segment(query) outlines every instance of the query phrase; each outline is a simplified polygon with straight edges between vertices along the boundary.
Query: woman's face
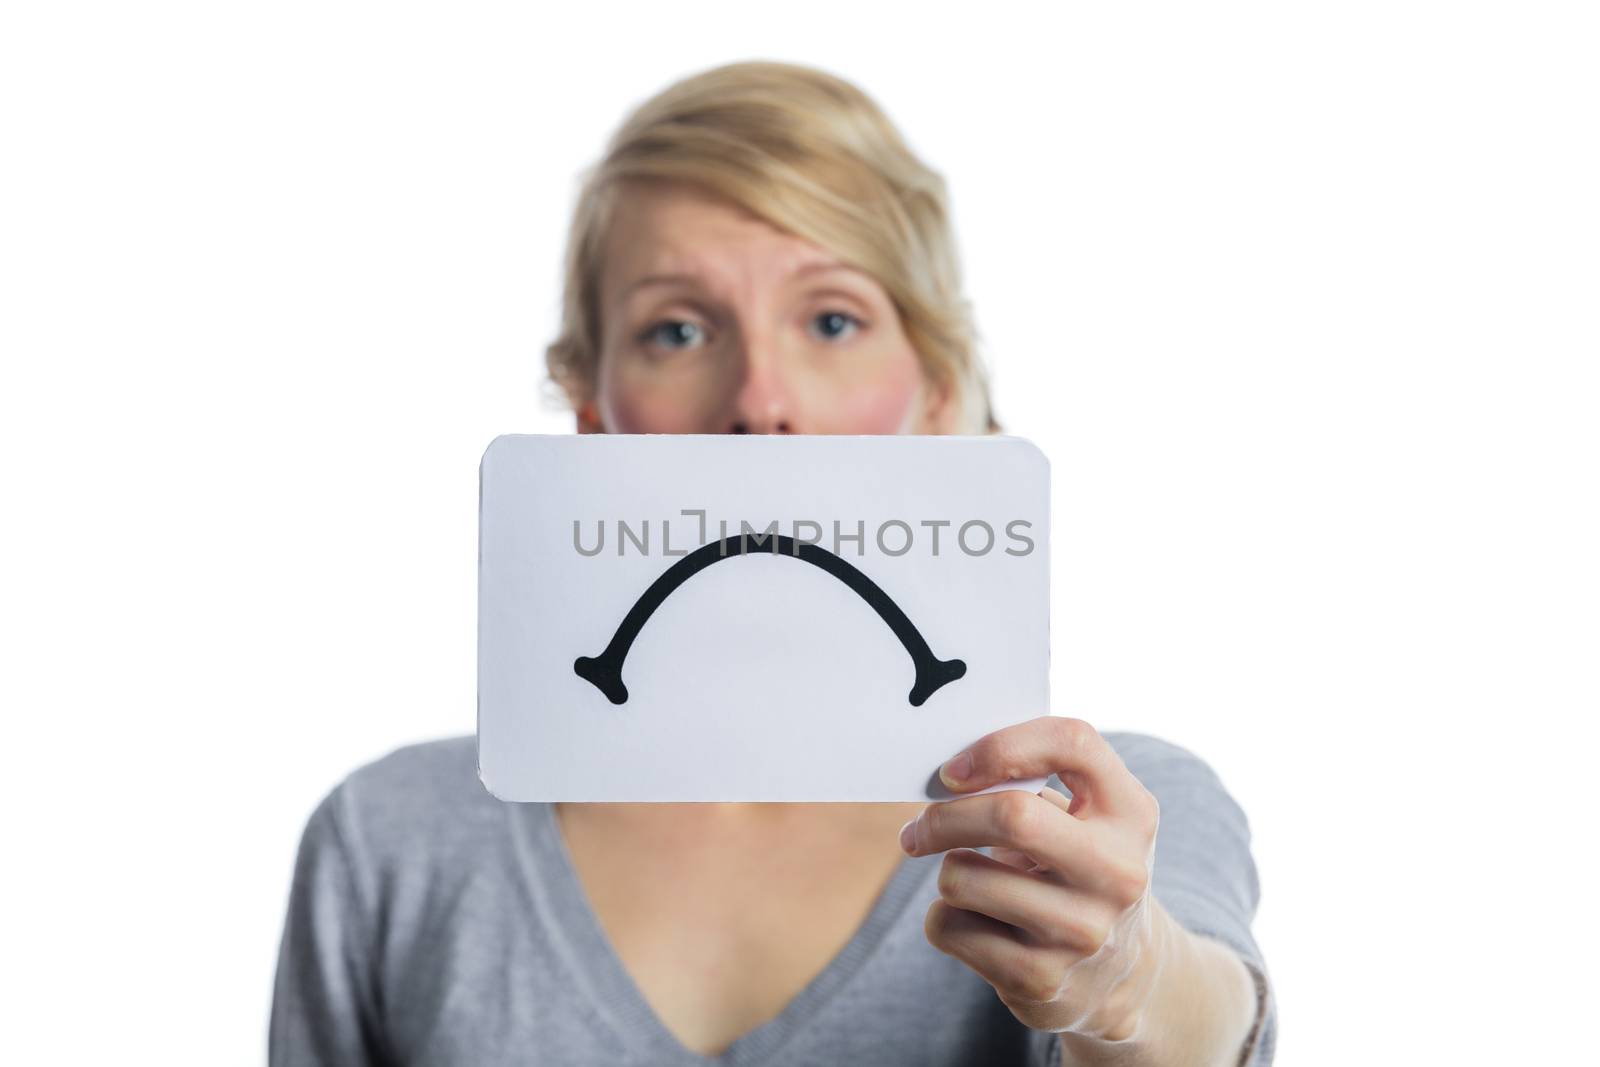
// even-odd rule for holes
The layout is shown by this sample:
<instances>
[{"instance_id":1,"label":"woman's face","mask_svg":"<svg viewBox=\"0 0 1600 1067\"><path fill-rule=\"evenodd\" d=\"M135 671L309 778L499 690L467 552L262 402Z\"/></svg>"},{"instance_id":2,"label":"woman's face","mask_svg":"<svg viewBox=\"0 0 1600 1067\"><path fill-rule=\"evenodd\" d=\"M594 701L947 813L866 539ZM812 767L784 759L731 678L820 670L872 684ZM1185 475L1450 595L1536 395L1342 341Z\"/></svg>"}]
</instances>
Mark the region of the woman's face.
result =
<instances>
[{"instance_id":1,"label":"woman's face","mask_svg":"<svg viewBox=\"0 0 1600 1067\"><path fill-rule=\"evenodd\" d=\"M601 346L597 374L597 411L583 413L581 429L625 433L725 433L889 434L943 432L944 394L930 385L888 295L872 277L844 265L823 249L686 185L634 184L619 195L601 277Z\"/></svg>"}]
</instances>

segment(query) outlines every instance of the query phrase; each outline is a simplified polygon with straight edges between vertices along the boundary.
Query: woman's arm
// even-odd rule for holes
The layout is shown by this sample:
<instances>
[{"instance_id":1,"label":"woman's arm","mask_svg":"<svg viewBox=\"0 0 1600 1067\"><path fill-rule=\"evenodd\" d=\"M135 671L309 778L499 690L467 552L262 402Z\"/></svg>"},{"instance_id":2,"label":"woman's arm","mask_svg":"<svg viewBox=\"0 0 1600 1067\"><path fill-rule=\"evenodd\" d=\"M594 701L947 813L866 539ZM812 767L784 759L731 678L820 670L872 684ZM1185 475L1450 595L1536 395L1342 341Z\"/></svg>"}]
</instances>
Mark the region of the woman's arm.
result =
<instances>
[{"instance_id":1,"label":"woman's arm","mask_svg":"<svg viewBox=\"0 0 1600 1067\"><path fill-rule=\"evenodd\" d=\"M1161 971L1152 987L1150 1000L1141 1023L1137 1042L1103 1040L1066 1031L1061 1034L1062 1067L1136 1067L1140 1065L1205 1065L1209 1067L1240 1067L1258 1022L1259 1006L1255 980L1235 952L1212 938L1195 935L1182 928L1152 896L1153 920L1163 944Z\"/></svg>"},{"instance_id":2,"label":"woman's arm","mask_svg":"<svg viewBox=\"0 0 1600 1067\"><path fill-rule=\"evenodd\" d=\"M346 817L342 786L325 798L307 822L298 852L277 967L268 1036L270 1067L317 1067L334 1064L363 1067L384 1062L376 1020L371 928L372 920Z\"/></svg>"},{"instance_id":3,"label":"woman's arm","mask_svg":"<svg viewBox=\"0 0 1600 1067\"><path fill-rule=\"evenodd\" d=\"M929 805L902 833L903 846L916 855L947 851L926 925L929 941L984 976L1017 1019L1034 1029L1057 1033L1066 1062L1237 1066L1251 1056L1260 1037L1257 984L1240 953L1257 955L1247 929L1256 889L1243 816L1206 767L1177 747L1150 739L1156 757L1148 769L1177 809L1163 849L1163 877L1156 877L1157 831L1164 823L1160 804L1100 734L1081 720L1049 716L992 733L946 764L940 775L954 792L970 792L1013 779L1056 773L1072 793L1004 791ZM1152 888L1159 882L1171 897L1159 901ZM971 850L991 846L992 858Z\"/></svg>"}]
</instances>

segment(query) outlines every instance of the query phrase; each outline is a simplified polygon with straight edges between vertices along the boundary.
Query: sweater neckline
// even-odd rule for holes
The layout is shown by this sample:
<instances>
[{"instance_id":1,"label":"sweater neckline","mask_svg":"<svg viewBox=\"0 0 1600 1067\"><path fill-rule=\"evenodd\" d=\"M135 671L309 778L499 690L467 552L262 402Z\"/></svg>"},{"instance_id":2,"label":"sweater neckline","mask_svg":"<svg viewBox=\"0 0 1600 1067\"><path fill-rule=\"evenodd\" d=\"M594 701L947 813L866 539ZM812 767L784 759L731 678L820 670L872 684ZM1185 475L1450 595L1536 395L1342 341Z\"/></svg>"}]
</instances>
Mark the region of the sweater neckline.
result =
<instances>
[{"instance_id":1,"label":"sweater neckline","mask_svg":"<svg viewBox=\"0 0 1600 1067\"><path fill-rule=\"evenodd\" d=\"M560 830L553 803L507 804L526 832L516 835L530 847L521 851L527 877L536 895L545 894L549 908L546 917L554 936L561 941L570 967L590 990L598 1008L621 1041L646 1057L645 1062L671 1067L743 1067L764 1062L805 1026L844 988L878 950L932 868L927 857L904 857L847 943L775 1017L740 1036L718 1056L706 1056L684 1046L656 1014L613 947L590 902Z\"/></svg>"}]
</instances>

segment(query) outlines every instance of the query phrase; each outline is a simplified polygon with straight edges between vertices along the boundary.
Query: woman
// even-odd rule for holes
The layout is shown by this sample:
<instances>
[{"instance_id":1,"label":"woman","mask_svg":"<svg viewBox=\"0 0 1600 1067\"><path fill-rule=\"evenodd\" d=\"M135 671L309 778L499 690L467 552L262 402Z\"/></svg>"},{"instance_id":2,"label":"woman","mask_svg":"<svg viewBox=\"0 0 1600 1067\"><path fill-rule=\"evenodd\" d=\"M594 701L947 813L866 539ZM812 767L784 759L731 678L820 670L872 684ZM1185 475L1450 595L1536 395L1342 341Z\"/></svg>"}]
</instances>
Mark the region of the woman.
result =
<instances>
[{"instance_id":1,"label":"woman","mask_svg":"<svg viewBox=\"0 0 1600 1067\"><path fill-rule=\"evenodd\" d=\"M957 794L1020 776L1058 775L1039 795L1015 790L920 804L501 804L478 784L472 737L406 748L354 773L325 799L308 823L297 864L277 976L270 1040L273 1064L1267 1064L1277 1020L1263 961L1248 929L1258 894L1245 817L1207 766L1178 746L1137 734L1101 734L1079 719L1046 716L993 733L951 759L940 773ZM881 111L855 87L809 68L745 62L690 77L643 105L620 129L580 195L569 246L563 332L547 353L551 372L573 403L580 433L971 433L997 430L974 349L940 178L916 160Z\"/></svg>"}]
</instances>

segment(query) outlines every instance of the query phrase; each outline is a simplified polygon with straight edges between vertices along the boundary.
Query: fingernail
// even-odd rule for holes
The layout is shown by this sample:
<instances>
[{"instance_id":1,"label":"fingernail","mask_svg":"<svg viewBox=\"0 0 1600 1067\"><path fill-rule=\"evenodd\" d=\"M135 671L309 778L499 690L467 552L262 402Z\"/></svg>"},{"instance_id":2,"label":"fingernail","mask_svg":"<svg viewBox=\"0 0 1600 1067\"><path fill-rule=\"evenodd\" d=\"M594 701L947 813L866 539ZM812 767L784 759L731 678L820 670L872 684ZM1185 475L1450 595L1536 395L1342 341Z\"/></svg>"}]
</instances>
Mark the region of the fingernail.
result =
<instances>
[{"instance_id":1,"label":"fingernail","mask_svg":"<svg viewBox=\"0 0 1600 1067\"><path fill-rule=\"evenodd\" d=\"M971 776L973 769L973 760L970 752L962 752L945 764L940 771L941 777L947 785L955 785Z\"/></svg>"},{"instance_id":2,"label":"fingernail","mask_svg":"<svg viewBox=\"0 0 1600 1067\"><path fill-rule=\"evenodd\" d=\"M914 851L915 845L915 837L914 828L916 820L914 819L905 823L900 831L899 838L903 851L910 853Z\"/></svg>"}]
</instances>

